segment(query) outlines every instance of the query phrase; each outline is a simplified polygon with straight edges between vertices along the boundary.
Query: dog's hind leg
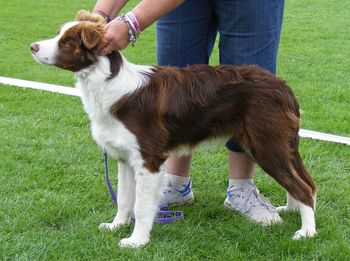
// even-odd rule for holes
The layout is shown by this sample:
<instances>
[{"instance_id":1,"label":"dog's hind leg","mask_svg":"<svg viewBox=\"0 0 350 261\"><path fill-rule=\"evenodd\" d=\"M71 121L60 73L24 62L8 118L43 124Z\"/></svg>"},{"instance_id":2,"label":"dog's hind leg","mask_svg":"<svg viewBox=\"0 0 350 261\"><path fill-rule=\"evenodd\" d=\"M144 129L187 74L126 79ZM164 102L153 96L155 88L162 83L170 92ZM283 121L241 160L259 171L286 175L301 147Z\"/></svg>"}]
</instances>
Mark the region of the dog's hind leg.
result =
<instances>
[{"instance_id":1,"label":"dog's hind leg","mask_svg":"<svg viewBox=\"0 0 350 261\"><path fill-rule=\"evenodd\" d=\"M313 202L313 206L308 206L296 200L290 195L290 199L293 203L295 205L299 206L299 208L302 220L302 228L295 233L293 239L299 239L305 237L310 237L316 234L315 218L316 200L316 186L310 175L307 170L306 170L298 150L298 135L294 147L294 157L292 160L292 164L294 168L300 177L307 184L308 184L311 189ZM287 204L288 206L288 199Z\"/></svg>"},{"instance_id":2,"label":"dog's hind leg","mask_svg":"<svg viewBox=\"0 0 350 261\"><path fill-rule=\"evenodd\" d=\"M314 181L312 179L310 175L306 169L299 153L298 146L298 139L294 149L295 153L295 156L293 160L292 159L292 163L295 169L301 178L310 186L312 190L313 202L313 208L315 211L316 207L316 185Z\"/></svg>"},{"instance_id":3,"label":"dog's hind leg","mask_svg":"<svg viewBox=\"0 0 350 261\"><path fill-rule=\"evenodd\" d=\"M276 139L272 142L267 142L262 146L258 143L253 144L251 150L253 157L262 168L266 172L288 191L289 197L287 205L284 209L299 209L300 211L302 222L302 228L296 232L293 239L299 239L303 237L311 237L316 234L314 208L314 197L315 187L308 185L312 183L307 182L303 176L299 174L294 167L293 160L295 151L291 150L287 142L285 142L282 138L280 142Z\"/></svg>"},{"instance_id":4,"label":"dog's hind leg","mask_svg":"<svg viewBox=\"0 0 350 261\"><path fill-rule=\"evenodd\" d=\"M132 234L129 238L125 238L120 241L119 245L122 247L139 247L144 245L148 243L150 238L150 234L152 227L157 207L159 192L160 183L162 175L162 171L153 173L146 169L147 168L143 168L135 171L136 179L136 197L134 209L135 219L135 223L134 230Z\"/></svg>"},{"instance_id":5,"label":"dog's hind leg","mask_svg":"<svg viewBox=\"0 0 350 261\"><path fill-rule=\"evenodd\" d=\"M316 186L314 182L309 174L305 168L300 155L298 151L298 147L297 142L293 149L294 151L295 156L292 160L292 164L297 173L304 182L308 184L312 190L313 200L314 200L313 209L317 208L316 207ZM295 199L288 193L287 194L287 202L286 206L282 206L277 208L278 212L293 210L299 209L299 204L300 202Z\"/></svg>"},{"instance_id":6,"label":"dog's hind leg","mask_svg":"<svg viewBox=\"0 0 350 261\"><path fill-rule=\"evenodd\" d=\"M298 210L299 208L299 201L295 200L287 191L287 202L285 206L281 206L277 207L277 211L280 213L281 212L287 211L291 211Z\"/></svg>"},{"instance_id":7,"label":"dog's hind leg","mask_svg":"<svg viewBox=\"0 0 350 261\"><path fill-rule=\"evenodd\" d=\"M316 235L315 214L314 209L307 205L301 202L299 202L299 206L300 214L301 214L302 226L300 230L296 231L293 237L294 240L298 240L302 238L308 237L312 237Z\"/></svg>"},{"instance_id":8,"label":"dog's hind leg","mask_svg":"<svg viewBox=\"0 0 350 261\"><path fill-rule=\"evenodd\" d=\"M315 223L314 208L312 208L295 199L287 192L287 204L284 206L277 207L277 210L279 213L285 211L295 211L299 210L301 215L302 223L302 227L300 230L296 231L293 237L293 239L297 240L302 238L305 237L311 237L315 235L316 233Z\"/></svg>"},{"instance_id":9,"label":"dog's hind leg","mask_svg":"<svg viewBox=\"0 0 350 261\"><path fill-rule=\"evenodd\" d=\"M102 230L112 230L116 229L121 226L129 223L131 215L133 211L135 199L135 175L133 169L129 165L129 164L125 162L119 161L118 164L118 187L117 200L118 198L117 204L118 206L117 213L114 219L111 223L103 223L98 227Z\"/></svg>"},{"instance_id":10,"label":"dog's hind leg","mask_svg":"<svg viewBox=\"0 0 350 261\"><path fill-rule=\"evenodd\" d=\"M294 153L294 158L292 159L292 163L299 176L312 188L313 195L316 191L316 186L310 175L306 169L301 158L300 153L299 155L298 145L296 144L293 149Z\"/></svg>"}]
</instances>

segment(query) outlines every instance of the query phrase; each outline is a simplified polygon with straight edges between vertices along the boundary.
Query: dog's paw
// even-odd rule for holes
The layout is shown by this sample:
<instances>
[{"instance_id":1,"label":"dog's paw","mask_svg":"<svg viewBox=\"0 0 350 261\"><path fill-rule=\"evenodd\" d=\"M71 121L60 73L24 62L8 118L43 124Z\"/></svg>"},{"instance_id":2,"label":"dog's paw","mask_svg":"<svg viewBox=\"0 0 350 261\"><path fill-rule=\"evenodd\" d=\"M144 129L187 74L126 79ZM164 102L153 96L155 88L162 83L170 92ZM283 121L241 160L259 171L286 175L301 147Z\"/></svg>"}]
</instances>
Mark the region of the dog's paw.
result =
<instances>
[{"instance_id":1,"label":"dog's paw","mask_svg":"<svg viewBox=\"0 0 350 261\"><path fill-rule=\"evenodd\" d=\"M145 245L149 242L149 238L143 239L136 238L131 236L131 237L120 240L119 245L122 248L130 247L131 248L136 248L141 247Z\"/></svg>"},{"instance_id":2,"label":"dog's paw","mask_svg":"<svg viewBox=\"0 0 350 261\"><path fill-rule=\"evenodd\" d=\"M292 208L287 206L280 206L276 208L277 212L280 213L288 211L294 211L298 210L296 208Z\"/></svg>"},{"instance_id":3,"label":"dog's paw","mask_svg":"<svg viewBox=\"0 0 350 261\"><path fill-rule=\"evenodd\" d=\"M117 229L122 226L126 225L128 223L121 223L113 222L111 223L101 223L99 226L99 230L102 231L112 231Z\"/></svg>"},{"instance_id":4,"label":"dog's paw","mask_svg":"<svg viewBox=\"0 0 350 261\"><path fill-rule=\"evenodd\" d=\"M261 218L261 219L257 221L260 225L264 226L264 227L276 224L279 224L283 222L282 218L277 214L279 213L275 213L271 215L272 216Z\"/></svg>"},{"instance_id":5,"label":"dog's paw","mask_svg":"<svg viewBox=\"0 0 350 261\"><path fill-rule=\"evenodd\" d=\"M280 213L290 210L286 207L288 206L278 206L280 207L276 207L277 212Z\"/></svg>"},{"instance_id":6,"label":"dog's paw","mask_svg":"<svg viewBox=\"0 0 350 261\"><path fill-rule=\"evenodd\" d=\"M301 229L297 231L296 231L293 237L293 240L299 240L305 238L314 237L317 233L315 229Z\"/></svg>"}]
</instances>

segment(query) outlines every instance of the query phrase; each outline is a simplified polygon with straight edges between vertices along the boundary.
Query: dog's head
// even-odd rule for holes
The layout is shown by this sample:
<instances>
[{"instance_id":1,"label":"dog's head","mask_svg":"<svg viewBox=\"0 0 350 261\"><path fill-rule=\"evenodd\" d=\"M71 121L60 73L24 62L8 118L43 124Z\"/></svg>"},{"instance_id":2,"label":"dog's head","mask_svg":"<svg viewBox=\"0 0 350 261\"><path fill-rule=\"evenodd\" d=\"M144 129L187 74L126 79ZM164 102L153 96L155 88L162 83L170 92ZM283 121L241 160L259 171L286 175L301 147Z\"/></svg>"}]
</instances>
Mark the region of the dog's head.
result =
<instances>
[{"instance_id":1,"label":"dog's head","mask_svg":"<svg viewBox=\"0 0 350 261\"><path fill-rule=\"evenodd\" d=\"M97 61L102 45L102 40L105 33L104 25L99 20L96 16L84 11L80 11L76 17L76 21L67 23L62 26L58 33L54 38L33 43L30 46L33 57L39 62L45 64L52 65L75 72L85 68Z\"/></svg>"}]
</instances>

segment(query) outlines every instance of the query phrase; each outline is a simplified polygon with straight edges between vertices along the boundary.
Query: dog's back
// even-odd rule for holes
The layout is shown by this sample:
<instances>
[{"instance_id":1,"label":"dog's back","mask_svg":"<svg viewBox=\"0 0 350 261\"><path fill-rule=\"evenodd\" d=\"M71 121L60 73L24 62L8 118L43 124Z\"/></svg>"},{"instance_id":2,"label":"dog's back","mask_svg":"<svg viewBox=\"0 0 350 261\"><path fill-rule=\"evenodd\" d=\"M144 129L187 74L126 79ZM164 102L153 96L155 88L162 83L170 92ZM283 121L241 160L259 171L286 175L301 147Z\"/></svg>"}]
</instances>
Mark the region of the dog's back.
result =
<instances>
[{"instance_id":1,"label":"dog's back","mask_svg":"<svg viewBox=\"0 0 350 261\"><path fill-rule=\"evenodd\" d=\"M213 67L206 65L193 65L182 69L171 67L163 67L155 68L147 83L136 91L124 97L113 105L111 111L114 116L122 121L131 132L136 134L139 143L152 171L157 171L165 159L168 152L184 145L192 147L205 140L218 137L231 137L270 175L289 191L295 198L304 202L313 208L313 200L312 195L315 191L315 186L304 167L298 152L299 106L291 90L282 79L255 65L245 65L241 66L223 65Z\"/></svg>"},{"instance_id":2,"label":"dog's back","mask_svg":"<svg viewBox=\"0 0 350 261\"><path fill-rule=\"evenodd\" d=\"M237 136L240 141L240 136L251 126L250 132L256 126L263 126L267 124L280 126L282 118L286 121L280 128L293 129L293 133L299 129L299 107L293 94L284 81L265 70L255 65L234 66L230 65L222 65L215 67L204 65L193 65L182 69L173 67L161 67L155 68L147 83L136 91L124 97L113 105L110 111L136 132L142 132L146 129L150 130L157 137L164 137L167 141L164 150L172 150L181 145L186 144L193 146L200 142L209 138ZM285 133L287 130L277 130Z\"/></svg>"}]
</instances>

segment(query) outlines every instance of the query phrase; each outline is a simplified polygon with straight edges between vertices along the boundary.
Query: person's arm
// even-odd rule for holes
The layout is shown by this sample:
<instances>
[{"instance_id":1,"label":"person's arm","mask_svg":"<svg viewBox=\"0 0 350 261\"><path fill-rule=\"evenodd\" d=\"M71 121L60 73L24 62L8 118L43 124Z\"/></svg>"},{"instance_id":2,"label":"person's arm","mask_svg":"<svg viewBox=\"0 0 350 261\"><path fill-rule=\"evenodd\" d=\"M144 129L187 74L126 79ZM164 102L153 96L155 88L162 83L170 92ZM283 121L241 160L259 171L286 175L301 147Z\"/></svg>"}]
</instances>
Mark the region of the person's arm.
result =
<instances>
[{"instance_id":1,"label":"person's arm","mask_svg":"<svg viewBox=\"0 0 350 261\"><path fill-rule=\"evenodd\" d=\"M114 19L120 11L128 1L129 0L97 0L97 1L94 8L94 12L97 11L103 12L105 14L111 19Z\"/></svg>"},{"instance_id":2,"label":"person's arm","mask_svg":"<svg viewBox=\"0 0 350 261\"><path fill-rule=\"evenodd\" d=\"M173 10L182 3L185 1L183 0L142 0L132 11L136 17L140 25L142 31L152 24L159 18ZM106 43L102 50L101 49L101 54L105 55L113 50L122 50L128 46L129 42L128 28L124 21L114 19L110 23L106 25L106 33L104 39ZM116 14L117 14L127 1L98 0L94 9L94 10L98 10L103 12L113 19Z\"/></svg>"},{"instance_id":3,"label":"person's arm","mask_svg":"<svg viewBox=\"0 0 350 261\"><path fill-rule=\"evenodd\" d=\"M180 4L184 2L184 0L142 0L132 11L133 13L136 17L137 18L141 28L143 30L152 24L158 19L166 14L170 12L180 5Z\"/></svg>"}]
</instances>

